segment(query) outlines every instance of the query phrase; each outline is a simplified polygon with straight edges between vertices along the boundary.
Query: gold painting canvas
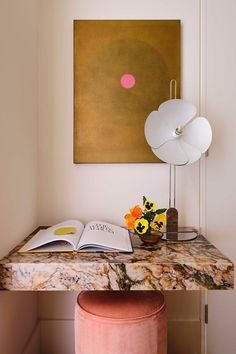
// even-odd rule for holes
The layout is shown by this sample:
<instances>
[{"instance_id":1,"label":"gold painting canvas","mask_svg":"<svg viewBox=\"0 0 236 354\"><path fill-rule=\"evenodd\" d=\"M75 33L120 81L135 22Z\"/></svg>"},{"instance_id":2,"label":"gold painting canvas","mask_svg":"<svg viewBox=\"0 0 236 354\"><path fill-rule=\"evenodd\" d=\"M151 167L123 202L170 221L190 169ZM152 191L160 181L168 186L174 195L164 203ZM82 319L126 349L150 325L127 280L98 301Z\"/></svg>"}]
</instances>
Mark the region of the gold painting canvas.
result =
<instances>
[{"instance_id":1,"label":"gold painting canvas","mask_svg":"<svg viewBox=\"0 0 236 354\"><path fill-rule=\"evenodd\" d=\"M171 78L178 82L177 93L178 98L180 91L180 20L74 20L74 163L129 163L158 162L157 158L152 152L145 139L144 132L144 123L150 112L157 109L162 102L169 99L169 86Z\"/></svg>"}]
</instances>

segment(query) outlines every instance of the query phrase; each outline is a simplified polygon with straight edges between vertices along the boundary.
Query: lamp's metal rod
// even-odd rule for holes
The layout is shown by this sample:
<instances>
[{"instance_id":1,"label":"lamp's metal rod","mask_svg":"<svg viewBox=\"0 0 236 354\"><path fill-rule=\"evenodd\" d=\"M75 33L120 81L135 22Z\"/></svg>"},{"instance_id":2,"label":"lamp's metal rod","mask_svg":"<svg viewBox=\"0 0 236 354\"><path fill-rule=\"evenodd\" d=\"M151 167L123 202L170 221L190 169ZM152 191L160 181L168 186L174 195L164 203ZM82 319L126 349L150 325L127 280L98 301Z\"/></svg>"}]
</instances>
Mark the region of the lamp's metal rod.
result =
<instances>
[{"instance_id":1,"label":"lamp's metal rod","mask_svg":"<svg viewBox=\"0 0 236 354\"><path fill-rule=\"evenodd\" d=\"M176 166L170 164L169 167L169 208L171 208L173 206L175 209L176 201Z\"/></svg>"},{"instance_id":2,"label":"lamp's metal rod","mask_svg":"<svg viewBox=\"0 0 236 354\"><path fill-rule=\"evenodd\" d=\"M176 167L174 164L174 209L176 205Z\"/></svg>"},{"instance_id":3,"label":"lamp's metal rod","mask_svg":"<svg viewBox=\"0 0 236 354\"><path fill-rule=\"evenodd\" d=\"M172 167L170 163L169 168L169 208L171 207L172 195L172 187L171 189L172 185Z\"/></svg>"},{"instance_id":4,"label":"lamp's metal rod","mask_svg":"<svg viewBox=\"0 0 236 354\"><path fill-rule=\"evenodd\" d=\"M173 205L175 209L176 190L176 166L170 164L169 173L169 208L171 208L173 201ZM176 99L177 97L177 81L174 79L173 78L170 82L169 86L170 90L170 99ZM172 191L172 184L173 186L173 194ZM172 168L173 170L173 177L172 174ZM173 94L173 90L174 92L174 97Z\"/></svg>"},{"instance_id":5,"label":"lamp's metal rod","mask_svg":"<svg viewBox=\"0 0 236 354\"><path fill-rule=\"evenodd\" d=\"M174 240L174 241L178 240L178 212L175 208L176 200L176 166L170 164L169 171L169 209L168 209L166 214L167 218L166 229L166 236L167 240ZM174 89L174 99L176 99L177 95L177 81L173 79L170 82L170 100L173 99L173 87ZM173 207L172 205L173 202Z\"/></svg>"},{"instance_id":6,"label":"lamp's metal rod","mask_svg":"<svg viewBox=\"0 0 236 354\"><path fill-rule=\"evenodd\" d=\"M170 82L170 99L176 99L177 97L177 81L174 79L173 78ZM174 89L174 98L173 95L173 87Z\"/></svg>"}]
</instances>

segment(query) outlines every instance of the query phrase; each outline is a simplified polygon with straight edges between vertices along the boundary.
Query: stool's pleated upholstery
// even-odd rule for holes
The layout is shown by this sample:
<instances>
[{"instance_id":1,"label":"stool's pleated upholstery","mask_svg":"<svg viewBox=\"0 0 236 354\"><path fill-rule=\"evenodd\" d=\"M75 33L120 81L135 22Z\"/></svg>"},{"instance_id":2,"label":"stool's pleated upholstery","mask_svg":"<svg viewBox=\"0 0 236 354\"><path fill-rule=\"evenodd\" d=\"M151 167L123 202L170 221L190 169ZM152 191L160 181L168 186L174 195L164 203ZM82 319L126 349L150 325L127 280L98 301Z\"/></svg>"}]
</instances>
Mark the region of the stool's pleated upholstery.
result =
<instances>
[{"instance_id":1,"label":"stool's pleated upholstery","mask_svg":"<svg viewBox=\"0 0 236 354\"><path fill-rule=\"evenodd\" d=\"M79 294L76 305L75 312L75 350L76 354L167 354L167 329L165 303L163 295L158 291L84 291Z\"/></svg>"}]
</instances>

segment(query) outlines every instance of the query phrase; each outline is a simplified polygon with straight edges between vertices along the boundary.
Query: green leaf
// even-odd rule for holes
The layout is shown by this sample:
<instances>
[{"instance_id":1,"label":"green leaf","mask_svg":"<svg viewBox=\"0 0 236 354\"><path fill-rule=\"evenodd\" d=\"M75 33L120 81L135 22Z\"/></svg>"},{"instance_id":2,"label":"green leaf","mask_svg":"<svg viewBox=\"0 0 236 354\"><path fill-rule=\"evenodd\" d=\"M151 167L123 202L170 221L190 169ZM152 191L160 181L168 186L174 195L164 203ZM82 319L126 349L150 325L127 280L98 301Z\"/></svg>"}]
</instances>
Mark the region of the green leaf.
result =
<instances>
[{"instance_id":1,"label":"green leaf","mask_svg":"<svg viewBox=\"0 0 236 354\"><path fill-rule=\"evenodd\" d=\"M163 213L168 209L164 208L162 209L157 209L155 213L158 215Z\"/></svg>"},{"instance_id":2,"label":"green leaf","mask_svg":"<svg viewBox=\"0 0 236 354\"><path fill-rule=\"evenodd\" d=\"M144 195L143 198L143 205L145 205L145 203L147 200L147 199Z\"/></svg>"},{"instance_id":3,"label":"green leaf","mask_svg":"<svg viewBox=\"0 0 236 354\"><path fill-rule=\"evenodd\" d=\"M152 222L155 217L156 213L157 212L149 211L145 213L144 214L143 216L149 223Z\"/></svg>"}]
</instances>

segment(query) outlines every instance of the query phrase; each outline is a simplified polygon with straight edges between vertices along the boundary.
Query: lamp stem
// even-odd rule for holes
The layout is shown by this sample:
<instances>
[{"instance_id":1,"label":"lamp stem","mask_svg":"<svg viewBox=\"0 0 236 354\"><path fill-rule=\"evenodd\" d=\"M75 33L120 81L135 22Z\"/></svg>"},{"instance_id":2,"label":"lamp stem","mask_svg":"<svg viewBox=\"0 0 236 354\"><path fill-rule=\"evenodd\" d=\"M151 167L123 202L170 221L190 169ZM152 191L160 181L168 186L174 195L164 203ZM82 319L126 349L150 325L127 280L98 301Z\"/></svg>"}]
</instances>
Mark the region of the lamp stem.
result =
<instances>
[{"instance_id":1,"label":"lamp stem","mask_svg":"<svg viewBox=\"0 0 236 354\"><path fill-rule=\"evenodd\" d=\"M177 97L177 81L174 79L173 78L170 82L170 87L169 85L170 91L170 100L174 98L175 100ZM173 88L174 90L174 97L173 94Z\"/></svg>"},{"instance_id":2,"label":"lamp stem","mask_svg":"<svg viewBox=\"0 0 236 354\"><path fill-rule=\"evenodd\" d=\"M171 79L169 84L170 96L170 100L178 98L177 97L177 81L175 79ZM195 118L195 115L192 119L182 126L179 126L175 129L175 133L177 136L182 134L185 127L191 123ZM174 95L173 93L174 90Z\"/></svg>"},{"instance_id":3,"label":"lamp stem","mask_svg":"<svg viewBox=\"0 0 236 354\"><path fill-rule=\"evenodd\" d=\"M175 209L176 201L176 167L174 164L174 207Z\"/></svg>"},{"instance_id":4,"label":"lamp stem","mask_svg":"<svg viewBox=\"0 0 236 354\"><path fill-rule=\"evenodd\" d=\"M169 168L169 209L171 206L171 199L172 191L171 189L172 185L171 181L172 183L172 167L170 163Z\"/></svg>"},{"instance_id":5,"label":"lamp stem","mask_svg":"<svg viewBox=\"0 0 236 354\"><path fill-rule=\"evenodd\" d=\"M178 240L178 212L176 208L175 209L176 199L176 166L174 165L170 165L169 174L169 208L167 211L167 225L166 223L167 240ZM172 174L172 169L173 171L173 177ZM172 189L173 187L173 191L172 193Z\"/></svg>"},{"instance_id":6,"label":"lamp stem","mask_svg":"<svg viewBox=\"0 0 236 354\"><path fill-rule=\"evenodd\" d=\"M166 214L167 218L166 229L166 236L167 240L178 240L178 212L176 208L175 209L176 199L176 166L170 164L169 175L169 209L168 209ZM177 97L177 81L173 78L170 82L170 99L173 99L173 89L174 91L174 99L178 98ZM173 169L173 179L172 176L172 167ZM172 184L173 186L173 194L172 191ZM173 205L172 207L172 203L173 201Z\"/></svg>"},{"instance_id":7,"label":"lamp stem","mask_svg":"<svg viewBox=\"0 0 236 354\"><path fill-rule=\"evenodd\" d=\"M173 206L175 209L176 201L176 166L170 164L169 167L169 208L171 208ZM172 174L172 169L173 171L173 177ZM173 187L173 193L172 190L172 185Z\"/></svg>"}]
</instances>

